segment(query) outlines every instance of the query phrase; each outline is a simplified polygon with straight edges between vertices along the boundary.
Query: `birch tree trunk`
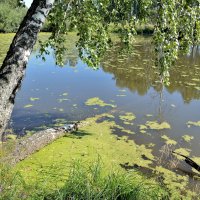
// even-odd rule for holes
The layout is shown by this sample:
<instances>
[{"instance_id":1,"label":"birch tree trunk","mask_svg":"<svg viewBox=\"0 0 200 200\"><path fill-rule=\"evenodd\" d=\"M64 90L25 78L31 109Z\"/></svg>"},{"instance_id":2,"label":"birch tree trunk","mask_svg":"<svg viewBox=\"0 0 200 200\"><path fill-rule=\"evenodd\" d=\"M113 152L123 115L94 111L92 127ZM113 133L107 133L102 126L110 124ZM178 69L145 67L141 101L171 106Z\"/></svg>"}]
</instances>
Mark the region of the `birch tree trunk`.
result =
<instances>
[{"instance_id":1,"label":"birch tree trunk","mask_svg":"<svg viewBox=\"0 0 200 200\"><path fill-rule=\"evenodd\" d=\"M33 47L36 42L38 34L48 14L52 7L55 0L34 0L26 15L21 24L10 46L9 50L5 59L0 69L0 139L4 131L10 118L13 109L15 97L16 93L20 86L25 72L27 62L32 51Z\"/></svg>"}]
</instances>

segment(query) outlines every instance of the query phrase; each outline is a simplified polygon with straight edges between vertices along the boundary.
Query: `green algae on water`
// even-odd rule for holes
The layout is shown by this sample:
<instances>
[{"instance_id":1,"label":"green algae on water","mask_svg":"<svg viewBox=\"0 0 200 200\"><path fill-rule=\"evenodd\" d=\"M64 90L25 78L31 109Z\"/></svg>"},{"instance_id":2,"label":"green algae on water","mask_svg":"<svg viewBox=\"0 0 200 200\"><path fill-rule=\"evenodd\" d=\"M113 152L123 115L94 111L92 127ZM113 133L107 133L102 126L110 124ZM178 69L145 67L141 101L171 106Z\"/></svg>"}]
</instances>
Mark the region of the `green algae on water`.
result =
<instances>
[{"instance_id":1,"label":"green algae on water","mask_svg":"<svg viewBox=\"0 0 200 200\"><path fill-rule=\"evenodd\" d=\"M150 114L146 114L146 117L152 117L154 115Z\"/></svg>"},{"instance_id":2,"label":"green algae on water","mask_svg":"<svg viewBox=\"0 0 200 200\"><path fill-rule=\"evenodd\" d=\"M190 151L192 150L185 148L177 148L179 149L175 149L174 152L179 153L185 156L189 156L190 155ZM185 158L181 156L175 154L176 157L181 160L184 160Z\"/></svg>"},{"instance_id":3,"label":"green algae on water","mask_svg":"<svg viewBox=\"0 0 200 200\"><path fill-rule=\"evenodd\" d=\"M50 185L55 185L54 183L61 181L63 183L65 182L69 167L70 162L76 159L82 159L86 163L90 163L99 156L101 156L101 160L105 163L108 169L112 166L116 169L121 169L120 164L128 162L131 164L137 163L139 166L147 167L151 164L154 157L152 154L152 150L145 147L145 145L137 145L133 140L129 140L127 144L127 137L122 140L117 140L115 135L112 134L112 128L116 122L104 121L100 123L96 123L97 120L103 116L95 116L97 117L85 119L84 123L85 125L79 129L79 131L64 137L60 138L23 161L18 163L17 167L25 178L30 184L34 181L46 181ZM49 176L48 172L49 173L55 173L54 176ZM143 155L149 159L143 159Z\"/></svg>"},{"instance_id":4,"label":"green algae on water","mask_svg":"<svg viewBox=\"0 0 200 200\"><path fill-rule=\"evenodd\" d=\"M128 140L128 136L117 139L117 136L112 134L113 128L118 125L113 121L109 121L97 122L97 120L102 119L103 115L100 115L93 118L89 118L84 121L83 125L79 130L73 134L70 134L55 141L23 161L17 164L16 169L20 170L27 183L31 184L40 182L41 183L45 182L44 191L52 191L52 187L56 185L62 186L65 182L68 176L71 162L78 159L82 159L85 164L92 163L98 156L105 165L104 171L113 167L118 170L122 170L119 164L129 163L130 166L137 165L154 171L155 173L164 177L163 183L164 182L172 195L173 199L180 199L184 197L183 192L187 186L188 180L188 176L182 176L161 166L155 168L151 165L155 159L150 148L154 146L154 144L144 145L138 145L132 140ZM187 191L186 197L191 197L191 192ZM181 151L183 153L183 151L177 148L177 152Z\"/></svg>"},{"instance_id":5,"label":"green algae on water","mask_svg":"<svg viewBox=\"0 0 200 200\"><path fill-rule=\"evenodd\" d=\"M98 97L94 97L89 99L85 102L86 105L91 106L96 106L97 105L101 107L108 106L115 108L117 106L115 105L106 103Z\"/></svg>"},{"instance_id":6,"label":"green algae on water","mask_svg":"<svg viewBox=\"0 0 200 200\"><path fill-rule=\"evenodd\" d=\"M124 115L120 115L119 118L123 121L131 121L135 119L136 117L133 113L129 112L125 113Z\"/></svg>"},{"instance_id":7,"label":"green algae on water","mask_svg":"<svg viewBox=\"0 0 200 200\"><path fill-rule=\"evenodd\" d=\"M170 139L167 135L160 136L162 137L160 138L164 139L166 144L169 145L175 145L178 143L174 140Z\"/></svg>"},{"instance_id":8,"label":"green algae on water","mask_svg":"<svg viewBox=\"0 0 200 200\"><path fill-rule=\"evenodd\" d=\"M140 130L148 129L147 128L147 126L143 125L139 125Z\"/></svg>"},{"instance_id":9,"label":"green algae on water","mask_svg":"<svg viewBox=\"0 0 200 200\"><path fill-rule=\"evenodd\" d=\"M58 102L61 103L65 101L66 101L70 100L66 98L65 98L58 99Z\"/></svg>"},{"instance_id":10,"label":"green algae on water","mask_svg":"<svg viewBox=\"0 0 200 200\"><path fill-rule=\"evenodd\" d=\"M30 101L34 101L39 100L39 98L30 97Z\"/></svg>"},{"instance_id":11,"label":"green algae on water","mask_svg":"<svg viewBox=\"0 0 200 200\"><path fill-rule=\"evenodd\" d=\"M183 135L182 137L184 141L188 142L192 140L193 138L194 140L194 137L189 135Z\"/></svg>"},{"instance_id":12,"label":"green algae on water","mask_svg":"<svg viewBox=\"0 0 200 200\"><path fill-rule=\"evenodd\" d=\"M115 96L120 97L125 97L127 95L123 94L118 94Z\"/></svg>"},{"instance_id":13,"label":"green algae on water","mask_svg":"<svg viewBox=\"0 0 200 200\"><path fill-rule=\"evenodd\" d=\"M171 128L170 124L166 122L158 123L160 122L154 121L147 121L145 125L150 129L156 130L169 129Z\"/></svg>"},{"instance_id":14,"label":"green algae on water","mask_svg":"<svg viewBox=\"0 0 200 200\"><path fill-rule=\"evenodd\" d=\"M191 125L196 126L200 126L200 121L195 122L191 121L188 121L187 124L189 128L190 126Z\"/></svg>"},{"instance_id":15,"label":"green algae on water","mask_svg":"<svg viewBox=\"0 0 200 200\"><path fill-rule=\"evenodd\" d=\"M25 108L29 108L34 106L32 104L28 104L23 107Z\"/></svg>"}]
</instances>

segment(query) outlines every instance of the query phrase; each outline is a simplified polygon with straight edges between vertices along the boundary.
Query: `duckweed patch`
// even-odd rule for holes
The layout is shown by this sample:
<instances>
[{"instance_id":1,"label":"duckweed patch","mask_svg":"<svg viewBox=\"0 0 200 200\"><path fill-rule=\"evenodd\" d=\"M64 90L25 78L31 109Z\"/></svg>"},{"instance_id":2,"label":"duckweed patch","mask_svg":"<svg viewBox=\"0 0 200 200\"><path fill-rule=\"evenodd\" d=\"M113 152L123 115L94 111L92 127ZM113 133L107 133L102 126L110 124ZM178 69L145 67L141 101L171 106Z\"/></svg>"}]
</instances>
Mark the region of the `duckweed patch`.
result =
<instances>
[{"instance_id":1,"label":"duckweed patch","mask_svg":"<svg viewBox=\"0 0 200 200\"><path fill-rule=\"evenodd\" d=\"M125 97L127 95L123 94L118 94L115 96L120 97Z\"/></svg>"},{"instance_id":2,"label":"duckweed patch","mask_svg":"<svg viewBox=\"0 0 200 200\"><path fill-rule=\"evenodd\" d=\"M94 97L89 99L85 102L85 105L92 106L96 106L97 105L101 107L108 106L115 108L117 106L115 105L106 103L98 97Z\"/></svg>"},{"instance_id":3,"label":"duckweed patch","mask_svg":"<svg viewBox=\"0 0 200 200\"><path fill-rule=\"evenodd\" d=\"M114 122L106 121L100 123L96 123L96 120L103 116L99 116L97 117L88 119L83 123L87 124L77 132L66 137L61 138L55 141L38 152L32 155L27 159L21 162L17 165L16 169L20 170L27 183L31 184L34 182L47 182L47 190L50 186L51 189L56 184L61 185L66 179L71 161L81 158L85 163L90 163L99 156L100 156L103 162L107 167L108 170L111 166L115 169L121 169L120 163L124 163L128 162L133 164L136 163L142 166L147 167L151 164L154 157L151 149L145 147L145 145L138 145L133 141L129 139L128 143L124 140L117 140L115 135L112 135L112 128L115 124ZM144 155L152 160L144 160L142 157Z\"/></svg>"},{"instance_id":4,"label":"duckweed patch","mask_svg":"<svg viewBox=\"0 0 200 200\"><path fill-rule=\"evenodd\" d=\"M185 156L189 156L190 155L190 151L192 150L185 148L179 148L174 151L177 153L179 153ZM186 159L181 156L175 154L176 157L181 160L183 160Z\"/></svg>"},{"instance_id":5,"label":"duckweed patch","mask_svg":"<svg viewBox=\"0 0 200 200\"><path fill-rule=\"evenodd\" d=\"M200 126L200 121L195 122L191 121L188 121L187 124L189 127L191 125L196 126Z\"/></svg>"},{"instance_id":6,"label":"duckweed patch","mask_svg":"<svg viewBox=\"0 0 200 200\"><path fill-rule=\"evenodd\" d=\"M169 129L171 128L170 124L166 122L158 123L160 122L154 121L147 121L145 125L150 129L156 130Z\"/></svg>"},{"instance_id":7,"label":"duckweed patch","mask_svg":"<svg viewBox=\"0 0 200 200\"><path fill-rule=\"evenodd\" d=\"M105 166L105 172L111 168L115 170L122 170L119 164L129 163L130 166L134 166L135 163L139 166L151 169L157 174L161 174L164 179L164 182L175 200L187 197L190 198L195 194L188 190L187 194L183 194L188 183L188 177L179 175L161 166L152 167L152 163L156 160L152 153L153 142L147 145L137 145L133 140L129 140L127 136L118 137L112 133L114 127L121 127L113 121L96 122L106 116L111 119L115 116L108 114L103 114L95 117L86 119L79 131L68 135L55 141L38 152L21 162L16 166L16 170L19 170L28 185L45 183L42 189L46 191L51 191L53 188L62 187L67 179L70 170L71 162L81 159L83 161L83 165L91 163L99 156ZM175 151L185 155L190 150L180 148ZM64 119L57 119L56 122L64 122Z\"/></svg>"},{"instance_id":8,"label":"duckweed patch","mask_svg":"<svg viewBox=\"0 0 200 200\"><path fill-rule=\"evenodd\" d=\"M58 99L58 102L61 103L65 101L66 101L70 100L66 98L65 98Z\"/></svg>"},{"instance_id":9,"label":"duckweed patch","mask_svg":"<svg viewBox=\"0 0 200 200\"><path fill-rule=\"evenodd\" d=\"M41 98L31 97L30 96L30 101L36 101L40 99Z\"/></svg>"},{"instance_id":10,"label":"duckweed patch","mask_svg":"<svg viewBox=\"0 0 200 200\"><path fill-rule=\"evenodd\" d=\"M119 118L123 121L131 121L135 119L136 117L133 113L129 112L125 113L124 115L120 115Z\"/></svg>"},{"instance_id":11,"label":"duckweed patch","mask_svg":"<svg viewBox=\"0 0 200 200\"><path fill-rule=\"evenodd\" d=\"M164 139L166 144L169 145L175 145L178 143L174 140L170 139L167 135L160 136L162 137L160 138Z\"/></svg>"},{"instance_id":12,"label":"duckweed patch","mask_svg":"<svg viewBox=\"0 0 200 200\"><path fill-rule=\"evenodd\" d=\"M183 135L182 137L184 141L189 142L193 139L194 139L194 137L189 135Z\"/></svg>"},{"instance_id":13,"label":"duckweed patch","mask_svg":"<svg viewBox=\"0 0 200 200\"><path fill-rule=\"evenodd\" d=\"M152 117L154 115L150 114L146 114L146 117Z\"/></svg>"},{"instance_id":14,"label":"duckweed patch","mask_svg":"<svg viewBox=\"0 0 200 200\"><path fill-rule=\"evenodd\" d=\"M29 108L34 106L32 104L28 104L23 107L25 108Z\"/></svg>"}]
</instances>

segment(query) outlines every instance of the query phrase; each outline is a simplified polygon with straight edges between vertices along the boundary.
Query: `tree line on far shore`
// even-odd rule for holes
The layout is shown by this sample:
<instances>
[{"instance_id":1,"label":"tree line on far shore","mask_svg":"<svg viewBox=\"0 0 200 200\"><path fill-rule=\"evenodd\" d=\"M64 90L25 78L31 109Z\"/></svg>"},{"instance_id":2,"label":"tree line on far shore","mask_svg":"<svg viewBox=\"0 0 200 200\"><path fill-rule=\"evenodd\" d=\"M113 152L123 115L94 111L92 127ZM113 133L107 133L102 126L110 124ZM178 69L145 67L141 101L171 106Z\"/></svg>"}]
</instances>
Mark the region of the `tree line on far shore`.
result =
<instances>
[{"instance_id":1,"label":"tree line on far shore","mask_svg":"<svg viewBox=\"0 0 200 200\"><path fill-rule=\"evenodd\" d=\"M18 0L1 0L0 3L0 33L10 33L15 32L17 31L22 20L26 14L28 9L23 2L21 2ZM51 29L47 22L43 27L42 31L50 31Z\"/></svg>"}]
</instances>

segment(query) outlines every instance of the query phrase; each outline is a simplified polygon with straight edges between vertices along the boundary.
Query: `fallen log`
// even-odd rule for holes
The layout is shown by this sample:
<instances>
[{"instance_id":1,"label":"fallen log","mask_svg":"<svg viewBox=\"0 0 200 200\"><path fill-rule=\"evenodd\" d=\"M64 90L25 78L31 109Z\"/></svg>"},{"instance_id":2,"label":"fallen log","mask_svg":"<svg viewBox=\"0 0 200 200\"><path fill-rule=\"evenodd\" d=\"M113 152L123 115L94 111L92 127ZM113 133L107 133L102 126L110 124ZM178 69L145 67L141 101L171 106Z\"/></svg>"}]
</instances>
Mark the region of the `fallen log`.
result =
<instances>
[{"instance_id":1,"label":"fallen log","mask_svg":"<svg viewBox=\"0 0 200 200\"><path fill-rule=\"evenodd\" d=\"M7 156L0 161L6 162L4 161L6 161L13 165L14 165L20 161L23 160L30 155L41 149L47 145L51 143L55 140L59 138L64 136L65 134L71 132L79 130L77 129L83 124L79 122L75 122L77 123L69 124L68 124L62 127L56 128L51 128L41 131L38 132L29 137L18 141L15 146L14 150Z\"/></svg>"},{"instance_id":2,"label":"fallen log","mask_svg":"<svg viewBox=\"0 0 200 200\"><path fill-rule=\"evenodd\" d=\"M181 154L174 151L171 152L173 153L180 156L185 158L185 162L193 168L200 172L200 165L199 165L191 159L190 158L186 156Z\"/></svg>"}]
</instances>

